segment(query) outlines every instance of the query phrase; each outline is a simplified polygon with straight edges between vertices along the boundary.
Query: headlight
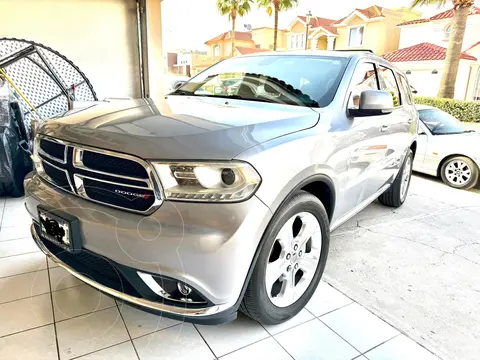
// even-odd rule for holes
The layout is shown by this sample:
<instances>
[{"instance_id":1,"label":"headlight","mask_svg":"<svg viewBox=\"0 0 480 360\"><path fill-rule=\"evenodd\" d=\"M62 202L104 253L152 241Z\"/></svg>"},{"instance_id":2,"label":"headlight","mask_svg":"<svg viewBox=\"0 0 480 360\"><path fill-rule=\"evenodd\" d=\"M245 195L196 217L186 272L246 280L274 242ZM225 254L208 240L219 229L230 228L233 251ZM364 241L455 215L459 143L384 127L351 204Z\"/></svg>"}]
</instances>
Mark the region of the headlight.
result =
<instances>
[{"instance_id":1,"label":"headlight","mask_svg":"<svg viewBox=\"0 0 480 360\"><path fill-rule=\"evenodd\" d=\"M223 163L165 163L155 162L153 165L159 177L167 200L219 202L234 202L244 200L254 194L261 181L260 177L253 167L246 163L241 162Z\"/></svg>"}]
</instances>

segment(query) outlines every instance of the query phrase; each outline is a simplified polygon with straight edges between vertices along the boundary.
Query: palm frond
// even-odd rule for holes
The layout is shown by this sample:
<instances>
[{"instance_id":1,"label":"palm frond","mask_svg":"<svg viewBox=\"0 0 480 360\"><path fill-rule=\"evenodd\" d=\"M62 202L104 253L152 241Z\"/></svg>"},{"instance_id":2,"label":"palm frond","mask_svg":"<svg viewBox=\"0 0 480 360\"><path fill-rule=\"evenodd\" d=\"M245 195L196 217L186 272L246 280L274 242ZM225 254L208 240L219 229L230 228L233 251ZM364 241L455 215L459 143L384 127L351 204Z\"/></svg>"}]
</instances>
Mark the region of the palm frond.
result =
<instances>
[{"instance_id":1,"label":"palm frond","mask_svg":"<svg viewBox=\"0 0 480 360\"><path fill-rule=\"evenodd\" d=\"M249 12L250 12L251 8L251 4L252 0L239 0L237 1L238 7L237 12L238 10L238 15L242 17Z\"/></svg>"},{"instance_id":2,"label":"palm frond","mask_svg":"<svg viewBox=\"0 0 480 360\"><path fill-rule=\"evenodd\" d=\"M298 0L280 0L280 11L287 10L292 8L298 5Z\"/></svg>"},{"instance_id":3,"label":"palm frond","mask_svg":"<svg viewBox=\"0 0 480 360\"><path fill-rule=\"evenodd\" d=\"M410 7L411 9L422 6L428 6L437 5L438 8L445 6L451 0L413 0L413 1Z\"/></svg>"}]
</instances>

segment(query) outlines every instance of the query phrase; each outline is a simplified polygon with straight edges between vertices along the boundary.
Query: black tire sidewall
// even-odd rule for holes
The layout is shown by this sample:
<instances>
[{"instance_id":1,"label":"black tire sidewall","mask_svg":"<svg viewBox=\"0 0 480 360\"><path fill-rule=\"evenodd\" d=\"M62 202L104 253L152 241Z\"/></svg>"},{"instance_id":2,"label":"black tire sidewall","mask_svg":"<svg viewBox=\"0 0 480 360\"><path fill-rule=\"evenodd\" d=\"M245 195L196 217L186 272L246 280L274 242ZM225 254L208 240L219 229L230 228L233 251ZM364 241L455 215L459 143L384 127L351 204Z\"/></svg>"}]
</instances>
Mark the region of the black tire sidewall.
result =
<instances>
[{"instance_id":1,"label":"black tire sidewall","mask_svg":"<svg viewBox=\"0 0 480 360\"><path fill-rule=\"evenodd\" d=\"M466 157L462 156L455 156L445 161L441 168L441 177L443 182L447 185L453 188L460 189L468 189L476 185L479 175L479 171L477 165L470 159ZM446 168L448 164L456 160L460 160L466 163L470 166L472 173L472 177L471 175L470 181L461 186L453 184L447 179L445 172Z\"/></svg>"},{"instance_id":2,"label":"black tire sidewall","mask_svg":"<svg viewBox=\"0 0 480 360\"><path fill-rule=\"evenodd\" d=\"M294 196L281 207L272 220L262 238L263 246L256 264L250 283L252 294L261 308L260 314L262 318L262 322L268 324L274 324L282 322L292 317L303 309L315 291L323 273L327 261L329 245L329 223L327 214L323 205L315 196L305 192L300 192ZM322 244L319 264L311 283L302 296L293 304L287 307L278 307L273 304L268 296L265 285L265 281L266 267L271 249L278 233L285 222L299 212L308 212L314 215L319 222L322 236Z\"/></svg>"}]
</instances>

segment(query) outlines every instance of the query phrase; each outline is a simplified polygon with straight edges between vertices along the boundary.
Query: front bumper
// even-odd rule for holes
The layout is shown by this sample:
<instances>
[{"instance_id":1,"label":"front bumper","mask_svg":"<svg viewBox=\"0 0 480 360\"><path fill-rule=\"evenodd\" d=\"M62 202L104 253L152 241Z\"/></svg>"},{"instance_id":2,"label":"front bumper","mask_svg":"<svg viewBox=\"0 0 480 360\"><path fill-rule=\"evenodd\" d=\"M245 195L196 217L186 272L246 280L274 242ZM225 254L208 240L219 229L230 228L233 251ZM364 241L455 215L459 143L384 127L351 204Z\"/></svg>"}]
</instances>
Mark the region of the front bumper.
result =
<instances>
[{"instance_id":1,"label":"front bumper","mask_svg":"<svg viewBox=\"0 0 480 360\"><path fill-rule=\"evenodd\" d=\"M33 219L32 232L33 238L44 253L79 279L105 293L148 311L179 319L200 323L219 323L233 320L243 291L262 235L271 217L271 212L261 201L254 197L247 201L236 204L165 203L155 212L149 216L143 216L93 203L52 187L37 176L26 178L25 184L27 209ZM82 242L82 252L93 254L112 262L118 269L135 272L140 271L148 274L159 275L184 282L199 293L208 301L206 306L193 308L183 304L174 305L149 298L142 293L124 291L97 280L75 265L70 264L45 245L45 241L39 237L35 225L38 221L37 205L62 210L79 219Z\"/></svg>"}]
</instances>

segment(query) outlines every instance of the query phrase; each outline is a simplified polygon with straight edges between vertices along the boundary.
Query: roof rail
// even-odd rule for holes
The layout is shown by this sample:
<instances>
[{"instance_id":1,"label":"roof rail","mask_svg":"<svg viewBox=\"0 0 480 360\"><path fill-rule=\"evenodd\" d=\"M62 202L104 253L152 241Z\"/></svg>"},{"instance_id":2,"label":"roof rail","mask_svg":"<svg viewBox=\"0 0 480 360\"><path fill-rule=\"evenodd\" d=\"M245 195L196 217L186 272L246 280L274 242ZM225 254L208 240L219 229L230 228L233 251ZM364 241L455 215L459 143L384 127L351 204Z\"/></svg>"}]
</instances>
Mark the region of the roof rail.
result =
<instances>
[{"instance_id":1,"label":"roof rail","mask_svg":"<svg viewBox=\"0 0 480 360\"><path fill-rule=\"evenodd\" d=\"M333 51L350 52L368 52L374 54L375 54L373 50L367 49L337 49L339 50L335 50Z\"/></svg>"}]
</instances>

